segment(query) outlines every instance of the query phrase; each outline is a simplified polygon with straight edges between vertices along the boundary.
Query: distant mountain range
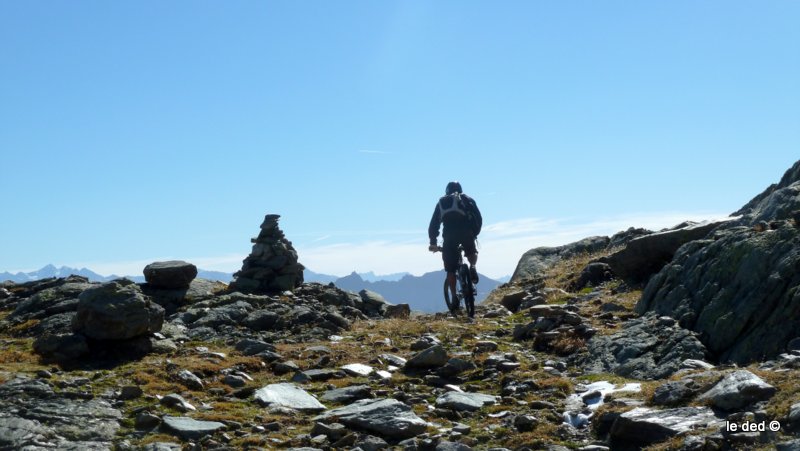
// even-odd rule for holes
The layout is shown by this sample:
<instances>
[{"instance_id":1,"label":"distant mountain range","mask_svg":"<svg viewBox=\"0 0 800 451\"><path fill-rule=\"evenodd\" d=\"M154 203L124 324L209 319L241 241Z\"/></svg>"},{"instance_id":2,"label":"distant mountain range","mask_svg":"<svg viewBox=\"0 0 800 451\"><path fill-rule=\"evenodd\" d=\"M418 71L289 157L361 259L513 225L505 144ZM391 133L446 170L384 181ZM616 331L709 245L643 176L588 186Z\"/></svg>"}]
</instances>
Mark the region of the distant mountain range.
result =
<instances>
[{"instance_id":1,"label":"distant mountain range","mask_svg":"<svg viewBox=\"0 0 800 451\"><path fill-rule=\"evenodd\" d=\"M129 275L121 276L113 274L108 276L104 276L86 268L79 269L63 266L59 267L49 264L39 270L25 273L23 272L12 273L6 272L0 273L0 281L10 280L16 283L21 283L53 277L66 277L70 275L77 275L85 277L94 282L105 282L124 277L142 284L145 280L143 275L133 276ZM198 277L211 280L218 280L227 283L232 280L232 274L228 273L198 269Z\"/></svg>"},{"instance_id":2,"label":"distant mountain range","mask_svg":"<svg viewBox=\"0 0 800 451\"><path fill-rule=\"evenodd\" d=\"M380 294L390 303L408 303L414 311L434 312L445 310L443 291L444 271L430 272L417 277L407 273L397 273L385 275L377 275L373 272L361 273L354 272L344 277L316 273L307 269L303 272L305 282L333 283L339 288L357 293L363 288ZM143 275L133 276L122 276L114 275L104 276L86 268L78 269L64 266L58 267L50 264L36 271L12 273L6 272L0 273L0 281L10 280L16 283L22 283L52 277L66 277L73 274L85 277L94 282L104 282L125 277L141 284L145 281ZM505 281L493 280L481 274L478 289L477 302L481 301L496 287ZM232 273L213 271L199 269L197 277L229 283L233 277Z\"/></svg>"},{"instance_id":3,"label":"distant mountain range","mask_svg":"<svg viewBox=\"0 0 800 451\"><path fill-rule=\"evenodd\" d=\"M358 274L354 272L347 276L338 279L333 283L338 287L345 290L356 292L365 289L381 294L386 300L392 303L408 303L412 310L427 312L436 312L446 310L443 295L444 282L446 275L444 270L426 273L421 276L406 275L396 281L378 281L372 282L365 280ZM495 288L502 283L481 274L476 301L480 302Z\"/></svg>"}]
</instances>

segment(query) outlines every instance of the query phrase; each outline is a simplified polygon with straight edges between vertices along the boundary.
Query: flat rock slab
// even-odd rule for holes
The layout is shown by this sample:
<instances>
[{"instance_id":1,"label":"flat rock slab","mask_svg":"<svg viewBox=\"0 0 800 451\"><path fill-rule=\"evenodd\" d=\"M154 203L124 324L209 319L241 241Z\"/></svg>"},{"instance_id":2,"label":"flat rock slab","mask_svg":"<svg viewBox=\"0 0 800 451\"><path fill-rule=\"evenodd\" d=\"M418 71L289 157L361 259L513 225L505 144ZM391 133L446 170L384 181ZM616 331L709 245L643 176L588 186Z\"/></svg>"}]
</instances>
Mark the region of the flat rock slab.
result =
<instances>
[{"instance_id":1,"label":"flat rock slab","mask_svg":"<svg viewBox=\"0 0 800 451\"><path fill-rule=\"evenodd\" d=\"M212 421L200 421L187 417L181 417L163 416L163 426L167 431L185 439L199 439L205 436L225 428L224 424Z\"/></svg>"},{"instance_id":2,"label":"flat rock slab","mask_svg":"<svg viewBox=\"0 0 800 451\"><path fill-rule=\"evenodd\" d=\"M43 381L19 378L0 385L0 449L44 449L43 444L47 444L49 449L101 450L112 449L112 443L120 426L121 412L111 407L108 402L100 399L80 400L61 398Z\"/></svg>"},{"instance_id":3,"label":"flat rock slab","mask_svg":"<svg viewBox=\"0 0 800 451\"><path fill-rule=\"evenodd\" d=\"M328 411L314 418L314 421L321 421L332 420L353 427L359 428L382 437L392 439L407 439L421 434L426 431L428 424L414 413L408 405L394 399L384 399L368 400L356 401L348 406Z\"/></svg>"},{"instance_id":4,"label":"flat rock slab","mask_svg":"<svg viewBox=\"0 0 800 451\"><path fill-rule=\"evenodd\" d=\"M457 411L476 411L486 405L490 405L496 403L497 399L495 396L477 393L449 392L437 398L436 403L437 407L450 408Z\"/></svg>"},{"instance_id":5,"label":"flat rock slab","mask_svg":"<svg viewBox=\"0 0 800 451\"><path fill-rule=\"evenodd\" d=\"M148 284L155 288L171 289L188 288L191 282L197 275L197 267L190 263L183 261L176 260L172 261L155 262L146 266L143 271L146 280Z\"/></svg>"},{"instance_id":6,"label":"flat rock slab","mask_svg":"<svg viewBox=\"0 0 800 451\"><path fill-rule=\"evenodd\" d=\"M733 410L741 408L756 402L771 398L776 392L776 388L768 384L754 374L746 370L739 370L727 375L708 391L700 396L698 400L709 400L713 406L726 410Z\"/></svg>"},{"instance_id":7,"label":"flat rock slab","mask_svg":"<svg viewBox=\"0 0 800 451\"><path fill-rule=\"evenodd\" d=\"M256 391L254 395L256 401L265 406L280 406L302 411L316 412L325 410L327 408L315 398L304 390L291 383L281 383L277 384L271 384Z\"/></svg>"},{"instance_id":8,"label":"flat rock slab","mask_svg":"<svg viewBox=\"0 0 800 451\"><path fill-rule=\"evenodd\" d=\"M371 388L366 385L357 385L354 386L330 390L325 392L321 397L322 400L327 402L344 403L352 402L353 401L368 398L371 396Z\"/></svg>"},{"instance_id":9,"label":"flat rock slab","mask_svg":"<svg viewBox=\"0 0 800 451\"><path fill-rule=\"evenodd\" d=\"M367 365L356 363L354 364L348 364L341 367L341 369L351 376L368 376L374 372L373 368Z\"/></svg>"},{"instance_id":10,"label":"flat rock slab","mask_svg":"<svg viewBox=\"0 0 800 451\"><path fill-rule=\"evenodd\" d=\"M624 413L616 419L611 429L611 436L612 450L615 445L623 446L625 444L643 445L660 442L674 436L686 433L692 430L721 424L721 420L716 417L711 409L707 407L686 407L663 410L639 407Z\"/></svg>"},{"instance_id":11,"label":"flat rock slab","mask_svg":"<svg viewBox=\"0 0 800 451\"><path fill-rule=\"evenodd\" d=\"M333 378L341 378L345 374L337 370L329 369L312 369L296 373L292 378L292 382L303 383L312 381L315 382L326 381Z\"/></svg>"}]
</instances>

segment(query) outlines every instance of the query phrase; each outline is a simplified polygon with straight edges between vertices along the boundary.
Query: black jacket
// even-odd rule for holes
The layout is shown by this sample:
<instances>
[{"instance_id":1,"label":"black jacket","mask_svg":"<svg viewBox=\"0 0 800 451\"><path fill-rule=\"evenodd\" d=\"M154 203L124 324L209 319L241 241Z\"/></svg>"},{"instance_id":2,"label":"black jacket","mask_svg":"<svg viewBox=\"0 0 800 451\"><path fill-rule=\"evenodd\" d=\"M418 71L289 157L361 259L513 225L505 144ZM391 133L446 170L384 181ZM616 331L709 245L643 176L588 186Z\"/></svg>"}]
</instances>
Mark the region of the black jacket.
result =
<instances>
[{"instance_id":1,"label":"black jacket","mask_svg":"<svg viewBox=\"0 0 800 451\"><path fill-rule=\"evenodd\" d=\"M443 224L443 235L447 235L449 231L464 230L470 231L475 238L480 232L482 221L482 217L475 201L470 197L464 194L460 195L469 214L472 218L472 221L466 216L455 214L451 214L444 218L441 217L441 206L444 202L446 208L450 205L448 202L452 202L448 196L443 196L437 203L430 222L428 232L431 245L435 245L439 234L440 225Z\"/></svg>"}]
</instances>

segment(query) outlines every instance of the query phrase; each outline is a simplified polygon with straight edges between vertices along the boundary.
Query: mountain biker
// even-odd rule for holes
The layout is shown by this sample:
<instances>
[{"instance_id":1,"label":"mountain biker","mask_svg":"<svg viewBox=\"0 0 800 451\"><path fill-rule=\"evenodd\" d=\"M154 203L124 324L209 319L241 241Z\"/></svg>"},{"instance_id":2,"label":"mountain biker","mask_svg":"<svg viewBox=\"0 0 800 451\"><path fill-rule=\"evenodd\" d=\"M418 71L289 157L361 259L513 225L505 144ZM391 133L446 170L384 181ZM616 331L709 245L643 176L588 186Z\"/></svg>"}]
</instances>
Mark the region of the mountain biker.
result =
<instances>
[{"instance_id":1,"label":"mountain biker","mask_svg":"<svg viewBox=\"0 0 800 451\"><path fill-rule=\"evenodd\" d=\"M446 185L446 195L440 198L435 208L428 230L430 242L429 250L433 252L438 251L437 240L440 224L444 224L442 234L443 238L442 257L450 290L452 295L451 299L457 299L456 292L456 273L459 257L459 244L463 247L465 254L470 265L470 273L473 283L478 283L478 275L476 266L478 254L475 242L476 238L480 231L482 220L480 212L474 199L464 194L460 182L452 181Z\"/></svg>"}]
</instances>

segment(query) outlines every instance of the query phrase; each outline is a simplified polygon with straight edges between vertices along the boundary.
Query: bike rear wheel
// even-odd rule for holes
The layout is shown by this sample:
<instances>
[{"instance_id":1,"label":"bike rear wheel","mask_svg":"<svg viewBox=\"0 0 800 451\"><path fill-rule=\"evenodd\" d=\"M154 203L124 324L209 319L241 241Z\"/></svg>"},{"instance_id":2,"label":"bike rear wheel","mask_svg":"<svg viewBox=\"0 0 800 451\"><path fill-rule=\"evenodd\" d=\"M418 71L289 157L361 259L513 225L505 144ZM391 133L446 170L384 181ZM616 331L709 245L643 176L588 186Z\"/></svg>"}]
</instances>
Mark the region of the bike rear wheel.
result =
<instances>
[{"instance_id":1,"label":"bike rear wheel","mask_svg":"<svg viewBox=\"0 0 800 451\"><path fill-rule=\"evenodd\" d=\"M456 308L458 305L458 299L451 299L450 291L448 282L446 278L445 279L443 289L444 298L449 312L455 317L457 313L458 309Z\"/></svg>"}]
</instances>

